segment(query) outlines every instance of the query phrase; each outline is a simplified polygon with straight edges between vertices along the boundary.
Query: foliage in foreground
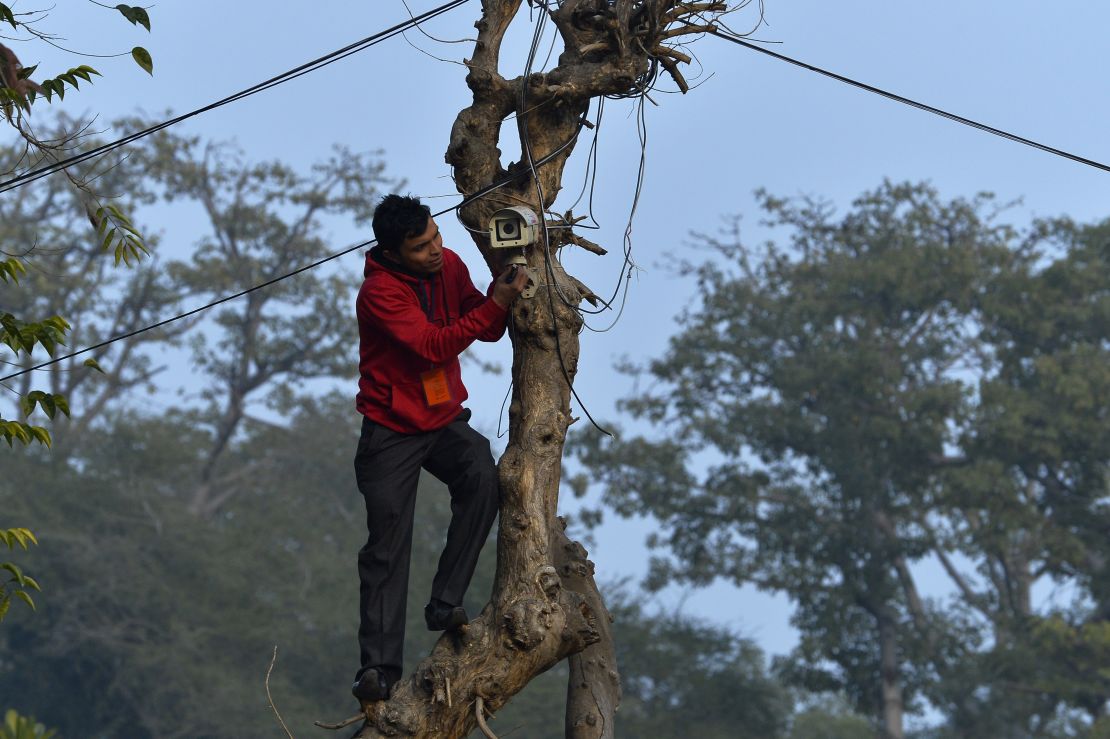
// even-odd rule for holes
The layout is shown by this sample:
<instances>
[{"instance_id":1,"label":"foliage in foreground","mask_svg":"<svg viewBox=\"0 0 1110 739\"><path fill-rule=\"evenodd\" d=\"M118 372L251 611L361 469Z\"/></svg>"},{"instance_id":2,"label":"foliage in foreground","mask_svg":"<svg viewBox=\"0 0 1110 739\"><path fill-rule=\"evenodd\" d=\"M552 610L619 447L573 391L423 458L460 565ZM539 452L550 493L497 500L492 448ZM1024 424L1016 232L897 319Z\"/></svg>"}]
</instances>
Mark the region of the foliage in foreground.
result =
<instances>
[{"instance_id":1,"label":"foliage in foreground","mask_svg":"<svg viewBox=\"0 0 1110 739\"><path fill-rule=\"evenodd\" d=\"M80 147L82 126L55 137L39 138L29 120L33 107L62 101L67 90L75 90L102 73L83 63L51 77L35 78L39 63L28 65L10 47L0 44L0 111L9 130L15 133L24 145L0 156L0 176L6 184L40 166L56 163ZM116 266L122 259L127 266L148 254L143 238L126 214L91 184L93 170L87 166L63 168L61 173L72 185L68 193L79 201L92 226L92 236L102 252L113 252ZM27 367L39 360L34 355L36 346L52 358L58 347L63 346L71 325L59 314L30 318L11 313L7 299L0 314L0 341L15 361L0 360L0 367ZM69 416L68 396L55 391L31 390L27 382L19 392L4 384L4 389L17 394L22 418L6 419L0 413L0 436L11 448L17 443L27 446L36 443L48 447L53 443L49 429L29 419L38 406L51 421L59 413ZM17 287L30 270L42 267L36 262L36 251L47 236L45 229L24 235L30 238L0 240L0 277L6 289ZM6 4L0 2L0 23L12 27L4 39L31 43L30 54L49 45L57 49L56 36L41 29L49 11L35 10L15 12ZM0 622L5 618L14 597L35 608L30 590L41 590L37 582L23 572L17 563L3 560L0 565L11 577L0 583ZM143 8L120 4L113 8L133 25L140 25L150 32L150 14ZM34 542L34 535L25 527L5 529L3 539L10 550L16 542L25 549L28 541ZM153 73L151 54L138 45L132 49L132 57L149 75ZM37 215L43 221L55 215L53 203ZM90 358L83 366L99 370L99 365Z\"/></svg>"},{"instance_id":2,"label":"foliage in foreground","mask_svg":"<svg viewBox=\"0 0 1110 739\"><path fill-rule=\"evenodd\" d=\"M3 722L0 726L0 739L53 739L56 735L56 731L48 728L31 717L21 715L13 709L9 709L5 712Z\"/></svg>"}]
</instances>

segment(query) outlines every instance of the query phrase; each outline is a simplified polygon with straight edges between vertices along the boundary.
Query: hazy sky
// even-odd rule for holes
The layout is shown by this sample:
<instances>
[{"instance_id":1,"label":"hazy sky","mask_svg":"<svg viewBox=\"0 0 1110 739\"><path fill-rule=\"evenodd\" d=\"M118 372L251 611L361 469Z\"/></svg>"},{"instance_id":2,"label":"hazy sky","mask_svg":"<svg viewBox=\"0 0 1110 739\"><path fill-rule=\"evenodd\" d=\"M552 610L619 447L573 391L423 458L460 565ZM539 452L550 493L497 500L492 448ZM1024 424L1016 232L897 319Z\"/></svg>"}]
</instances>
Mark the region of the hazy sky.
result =
<instances>
[{"instance_id":1,"label":"hazy sky","mask_svg":"<svg viewBox=\"0 0 1110 739\"><path fill-rule=\"evenodd\" d=\"M713 232L728 214L742 214L749 238L763 239L751 192L761 187L781 196L807 194L825 197L842 206L885 179L930 181L947 197L993 191L1004 201L1022 198L1013 219L1066 214L1083 221L1106 217L1110 175L949 122L710 37L693 47L705 69L704 84L686 96L659 94L647 109L646 178L633 232L634 258L640 266L621 321L607 334L584 333L577 390L595 417L621 421L613 402L629 392L628 380L611 369L616 358L647 359L661 352L678 313L696 299L692 285L675 278L663 265L669 255L703 256L692 248L691 231ZM754 35L776 51L1096 160L1110 161L1106 132L1110 111L1104 52L1110 4L1094 2L1033 3L1027 0L916 3L881 1L766 0L766 25ZM155 74L151 79L127 58L85 60L16 49L27 65L41 60L40 74L90 62L106 76L64 100L67 112L95 111L104 121L140 110L151 116L194 109L407 18L401 0L321 0L315 3L168 1L151 6L153 33L129 25L112 12L83 2L58 4L52 24L72 47L95 53L123 52L140 43L153 53ZM408 180L406 191L428 197L455 193L443 157L453 119L469 100L462 66L434 60L397 38L292 82L189 121L177 132L237 140L251 159L280 158L302 169L327 156L333 144L381 152L391 175ZM601 130L595 211L603 229L589 236L611 250L611 256L571 255L569 269L600 293L609 294L620 270L620 248L640 155L631 103L609 103ZM666 592L660 601L727 624L755 637L770 653L783 653L793 642L785 601L719 584L706 593ZM651 525L609 520L593 552L602 580L643 573L646 553L641 541ZM148 230L161 232L164 254L185 257L201 234L193 210L161 207L137 215ZM477 426L493 430L508 380L470 373L467 379ZM481 4L474 0L428 24L428 32L445 40L471 37ZM521 71L531 28L525 8L503 53L504 73ZM475 275L486 274L474 246L452 217L439 218L448 245L463 254ZM457 60L472 53L469 44L438 44L413 31L410 40L439 57ZM585 144L572 159L558 211L577 195ZM332 230L336 250L373 236L347 225ZM162 378L167 402L188 374L185 367ZM338 264L358 284L363 258L351 254ZM509 364L505 343L482 355ZM416 0L409 4L417 14L439 3ZM458 201L438 197L428 202L435 211ZM506 162L520 154L505 137ZM604 328L612 321L600 316L590 322Z\"/></svg>"}]
</instances>

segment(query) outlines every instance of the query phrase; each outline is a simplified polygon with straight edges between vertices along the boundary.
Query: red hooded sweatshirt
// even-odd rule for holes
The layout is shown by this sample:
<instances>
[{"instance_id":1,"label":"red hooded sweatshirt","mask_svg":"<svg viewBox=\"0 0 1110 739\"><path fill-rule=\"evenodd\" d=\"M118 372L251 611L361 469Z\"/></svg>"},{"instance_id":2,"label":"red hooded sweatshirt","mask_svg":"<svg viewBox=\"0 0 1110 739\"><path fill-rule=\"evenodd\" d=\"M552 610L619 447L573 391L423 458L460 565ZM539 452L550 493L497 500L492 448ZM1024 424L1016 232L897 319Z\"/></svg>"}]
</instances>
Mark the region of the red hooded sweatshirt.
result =
<instances>
[{"instance_id":1,"label":"red hooded sweatshirt","mask_svg":"<svg viewBox=\"0 0 1110 739\"><path fill-rule=\"evenodd\" d=\"M461 378L458 355L476 339L495 342L505 333L507 311L476 289L461 258L451 250L443 248L443 268L435 275L420 275L382 257L379 246L367 253L364 281L355 303L360 335L359 390L355 403L358 411L375 422L402 433L419 433L443 428L458 416L468 395Z\"/></svg>"}]
</instances>

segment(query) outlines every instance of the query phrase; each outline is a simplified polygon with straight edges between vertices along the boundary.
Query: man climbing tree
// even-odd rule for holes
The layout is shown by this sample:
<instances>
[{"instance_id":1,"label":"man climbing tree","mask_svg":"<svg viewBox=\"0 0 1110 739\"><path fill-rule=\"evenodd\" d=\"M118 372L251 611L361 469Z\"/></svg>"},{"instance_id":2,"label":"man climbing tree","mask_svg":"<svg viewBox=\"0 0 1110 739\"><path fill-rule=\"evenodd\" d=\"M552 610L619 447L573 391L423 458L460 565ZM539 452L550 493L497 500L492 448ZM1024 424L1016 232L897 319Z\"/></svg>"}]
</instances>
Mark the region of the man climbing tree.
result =
<instances>
[{"instance_id":1,"label":"man climbing tree","mask_svg":"<svg viewBox=\"0 0 1110 739\"><path fill-rule=\"evenodd\" d=\"M463 737L477 727L492 737L484 719L543 671L570 657L565 735L576 737L611 737L620 688L608 618L583 547L567 539L557 513L563 443L571 417L570 400L578 355L579 305L583 299L599 306L598 296L563 269L553 252L569 243L601 255L605 250L572 232L574 215L548 216L560 189L564 167L587 120L594 97L635 98L642 105L664 70L683 93L690 88L678 67L692 58L676 46L691 36L723 28L718 19L730 9L726 2L677 2L673 0L597 0L529 1L537 25L523 75L506 79L498 68L501 45L509 25L521 10L522 0L483 0L472 59L465 61L473 102L457 116L446 156L459 192L467 197L459 216L493 271L503 263L486 236L493 214L504 207L526 207L539 217L540 236L523 250L527 269L537 288L532 298L516 300L510 309L514 358L509 443L498 467L501 493L497 575L490 604L465 629L445 635L411 677L391 688L389 700L369 704L360 737L397 736ZM550 21L563 48L554 69L535 71L537 51ZM498 145L503 123L515 118L522 147L519 161L505 166Z\"/></svg>"},{"instance_id":2,"label":"man climbing tree","mask_svg":"<svg viewBox=\"0 0 1110 739\"><path fill-rule=\"evenodd\" d=\"M463 260L443 245L442 235L428 208L414 198L387 194L375 209L373 228L378 245L366 255L365 280L356 302L360 336L360 375L357 408L364 418L355 460L356 481L366 501L368 541L359 553L361 666L351 692L362 702L383 701L401 676L407 590L415 498L421 467L449 486L453 514L424 618L431 631L453 630L469 622L461 603L497 511L498 483L488 441L467 424L471 414L460 405L467 397L457 356L475 340L496 341L505 333L507 310L528 280L524 270L493 279L488 298L475 289Z\"/></svg>"}]
</instances>

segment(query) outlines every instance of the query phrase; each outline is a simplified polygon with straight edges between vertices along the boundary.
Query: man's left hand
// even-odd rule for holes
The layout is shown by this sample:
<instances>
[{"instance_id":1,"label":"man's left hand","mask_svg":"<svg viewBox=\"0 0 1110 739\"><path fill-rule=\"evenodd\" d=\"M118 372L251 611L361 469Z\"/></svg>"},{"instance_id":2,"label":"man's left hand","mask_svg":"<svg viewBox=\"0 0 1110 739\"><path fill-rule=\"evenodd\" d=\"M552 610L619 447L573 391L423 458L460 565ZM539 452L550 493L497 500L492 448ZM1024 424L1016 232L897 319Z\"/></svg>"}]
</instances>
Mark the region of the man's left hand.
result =
<instances>
[{"instance_id":1,"label":"man's left hand","mask_svg":"<svg viewBox=\"0 0 1110 739\"><path fill-rule=\"evenodd\" d=\"M502 308L507 310L514 301L526 287L529 277L528 271L523 268L518 268L515 275L510 282L504 281L514 267L510 267L497 277L491 298Z\"/></svg>"}]
</instances>

